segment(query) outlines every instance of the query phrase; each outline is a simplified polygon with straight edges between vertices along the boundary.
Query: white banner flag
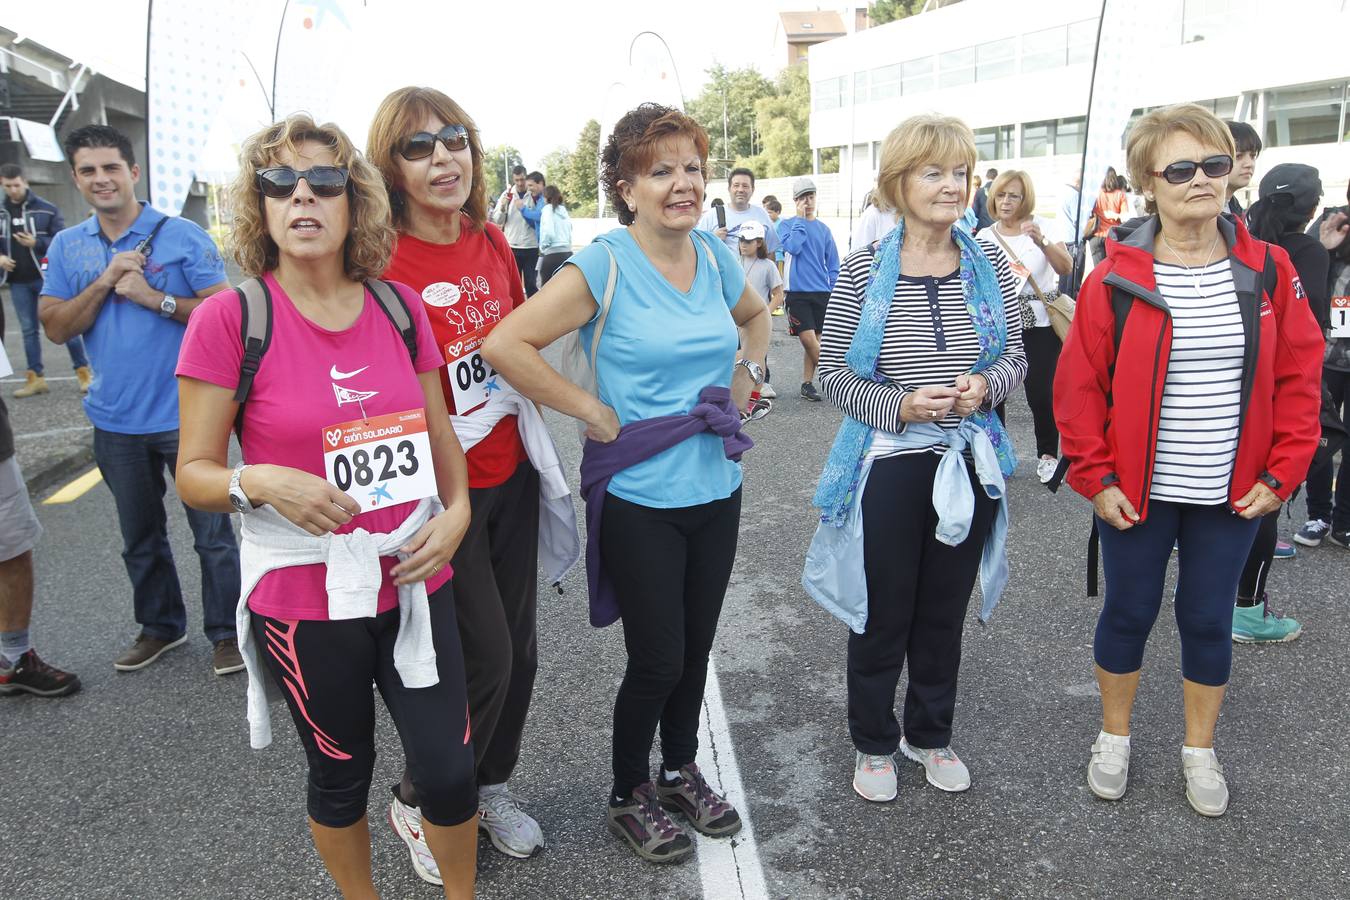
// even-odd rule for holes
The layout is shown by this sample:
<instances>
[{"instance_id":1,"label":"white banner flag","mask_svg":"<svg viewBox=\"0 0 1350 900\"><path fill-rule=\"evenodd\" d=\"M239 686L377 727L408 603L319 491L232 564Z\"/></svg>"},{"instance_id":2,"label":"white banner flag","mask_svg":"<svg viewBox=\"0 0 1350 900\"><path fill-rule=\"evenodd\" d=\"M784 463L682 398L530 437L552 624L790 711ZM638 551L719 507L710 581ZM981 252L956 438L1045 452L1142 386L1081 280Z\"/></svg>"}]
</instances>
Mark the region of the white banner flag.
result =
<instances>
[{"instance_id":1,"label":"white banner flag","mask_svg":"<svg viewBox=\"0 0 1350 900\"><path fill-rule=\"evenodd\" d=\"M307 112L320 124L337 118L336 99L343 95L347 79L371 64L376 57L354 52L354 16L361 6L351 0L315 0L311 2L292 1L286 9L277 45L273 94L275 120L281 120L294 112Z\"/></svg>"}]
</instances>

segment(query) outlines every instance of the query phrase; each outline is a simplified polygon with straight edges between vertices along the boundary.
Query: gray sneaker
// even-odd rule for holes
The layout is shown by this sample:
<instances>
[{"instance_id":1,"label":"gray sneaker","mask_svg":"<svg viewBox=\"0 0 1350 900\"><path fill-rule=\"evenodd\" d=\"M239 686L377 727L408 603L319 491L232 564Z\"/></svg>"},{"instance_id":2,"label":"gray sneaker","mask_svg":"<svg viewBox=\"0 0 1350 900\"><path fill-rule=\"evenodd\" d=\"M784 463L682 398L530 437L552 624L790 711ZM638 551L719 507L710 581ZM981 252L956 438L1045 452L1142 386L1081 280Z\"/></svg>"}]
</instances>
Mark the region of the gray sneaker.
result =
<instances>
[{"instance_id":1,"label":"gray sneaker","mask_svg":"<svg viewBox=\"0 0 1350 900\"><path fill-rule=\"evenodd\" d=\"M855 761L855 773L853 781L853 789L864 799L873 802L889 802L897 797L897 777L893 756L887 755L867 754L857 751Z\"/></svg>"},{"instance_id":2,"label":"gray sneaker","mask_svg":"<svg viewBox=\"0 0 1350 900\"><path fill-rule=\"evenodd\" d=\"M1198 813L1207 817L1223 816L1228 807L1229 792L1222 769L1212 748L1204 752L1190 752L1183 750L1183 767L1186 783L1186 796L1193 809Z\"/></svg>"},{"instance_id":3,"label":"gray sneaker","mask_svg":"<svg viewBox=\"0 0 1350 900\"><path fill-rule=\"evenodd\" d=\"M1101 730L1091 749L1092 753L1087 776L1089 787L1096 796L1106 800L1118 800L1124 795L1127 786L1130 751L1129 737L1114 735Z\"/></svg>"},{"instance_id":4,"label":"gray sneaker","mask_svg":"<svg viewBox=\"0 0 1350 900\"><path fill-rule=\"evenodd\" d=\"M942 790L950 792L961 792L970 788L971 781L968 769L955 753L950 746L933 749L914 748L902 737L899 749L905 757L924 766L928 783Z\"/></svg>"},{"instance_id":5,"label":"gray sneaker","mask_svg":"<svg viewBox=\"0 0 1350 900\"><path fill-rule=\"evenodd\" d=\"M187 638L185 634L176 639L167 641L151 637L142 632L137 637L130 648L120 655L114 662L114 669L125 672L140 670L150 665L159 659L162 654L185 643Z\"/></svg>"},{"instance_id":6,"label":"gray sneaker","mask_svg":"<svg viewBox=\"0 0 1350 900\"><path fill-rule=\"evenodd\" d=\"M617 806L612 802L608 805L607 814L609 830L627 843L641 858L654 863L671 863L687 859L693 851L693 844L689 837L670 817L661 804L653 784L649 781L636 788L626 802Z\"/></svg>"},{"instance_id":7,"label":"gray sneaker","mask_svg":"<svg viewBox=\"0 0 1350 900\"><path fill-rule=\"evenodd\" d=\"M487 833L494 847L504 854L520 859L529 858L544 848L544 839L539 824L520 808L520 801L508 791L505 784L479 786L479 829Z\"/></svg>"}]
</instances>

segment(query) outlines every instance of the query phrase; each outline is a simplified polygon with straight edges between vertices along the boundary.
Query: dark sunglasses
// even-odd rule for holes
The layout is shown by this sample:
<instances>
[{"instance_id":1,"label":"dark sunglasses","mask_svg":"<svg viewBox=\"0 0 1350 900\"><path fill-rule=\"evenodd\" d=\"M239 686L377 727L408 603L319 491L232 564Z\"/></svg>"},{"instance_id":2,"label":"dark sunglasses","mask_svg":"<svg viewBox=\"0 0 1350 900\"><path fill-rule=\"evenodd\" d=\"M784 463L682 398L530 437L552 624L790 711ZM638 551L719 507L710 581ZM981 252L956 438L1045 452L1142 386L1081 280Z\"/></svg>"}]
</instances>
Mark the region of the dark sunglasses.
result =
<instances>
[{"instance_id":1,"label":"dark sunglasses","mask_svg":"<svg viewBox=\"0 0 1350 900\"><path fill-rule=\"evenodd\" d=\"M416 133L405 141L399 151L405 160L414 161L426 158L432 155L437 141L441 142L448 151L459 151L469 146L469 135L467 129L460 125L446 125L434 134L425 131Z\"/></svg>"},{"instance_id":2,"label":"dark sunglasses","mask_svg":"<svg viewBox=\"0 0 1350 900\"><path fill-rule=\"evenodd\" d=\"M1180 161L1169 164L1161 171L1154 171L1149 174L1165 178L1168 183L1176 185L1188 183L1195 177L1197 170L1202 170L1208 178L1216 178L1227 176L1232 170L1235 161L1228 155L1218 155L1209 157L1202 161Z\"/></svg>"},{"instance_id":3,"label":"dark sunglasses","mask_svg":"<svg viewBox=\"0 0 1350 900\"><path fill-rule=\"evenodd\" d=\"M330 166L315 166L307 170L298 171L288 166L277 166L258 170L257 175L259 189L264 196L275 199L290 198L302 178L307 182L311 191L318 197L332 198L342 195L347 187L349 174L346 168Z\"/></svg>"}]
</instances>

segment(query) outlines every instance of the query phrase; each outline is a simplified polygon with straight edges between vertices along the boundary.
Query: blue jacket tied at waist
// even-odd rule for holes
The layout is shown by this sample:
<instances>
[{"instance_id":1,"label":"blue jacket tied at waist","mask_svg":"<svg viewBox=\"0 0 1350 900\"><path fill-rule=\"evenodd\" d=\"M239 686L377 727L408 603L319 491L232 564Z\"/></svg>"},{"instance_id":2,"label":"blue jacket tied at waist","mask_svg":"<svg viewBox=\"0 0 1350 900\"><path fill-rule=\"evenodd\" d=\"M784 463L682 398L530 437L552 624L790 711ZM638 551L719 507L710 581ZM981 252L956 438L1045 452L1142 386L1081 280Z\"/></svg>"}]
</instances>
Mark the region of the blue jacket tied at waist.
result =
<instances>
[{"instance_id":1,"label":"blue jacket tied at waist","mask_svg":"<svg viewBox=\"0 0 1350 900\"><path fill-rule=\"evenodd\" d=\"M618 620L620 615L615 589L603 569L599 543L604 502L610 480L616 473L641 462L704 431L711 431L722 437L727 458L737 462L754 443L741 430L741 421L727 387L707 386L699 393L699 401L688 414L661 416L634 422L622 426L616 439L608 444L589 440L584 443L581 467L581 491L584 498L587 526L586 561L591 625L604 627Z\"/></svg>"}]
</instances>

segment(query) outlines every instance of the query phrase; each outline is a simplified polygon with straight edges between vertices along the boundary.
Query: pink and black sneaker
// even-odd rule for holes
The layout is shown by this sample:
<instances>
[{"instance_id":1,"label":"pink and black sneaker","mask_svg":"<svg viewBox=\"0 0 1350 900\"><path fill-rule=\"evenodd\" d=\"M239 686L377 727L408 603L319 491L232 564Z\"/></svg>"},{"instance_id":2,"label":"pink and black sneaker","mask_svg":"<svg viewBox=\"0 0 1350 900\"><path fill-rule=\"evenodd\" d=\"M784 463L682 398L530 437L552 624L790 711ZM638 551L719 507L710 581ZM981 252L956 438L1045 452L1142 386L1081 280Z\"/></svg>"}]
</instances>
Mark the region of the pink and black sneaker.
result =
<instances>
[{"instance_id":1,"label":"pink and black sneaker","mask_svg":"<svg viewBox=\"0 0 1350 900\"><path fill-rule=\"evenodd\" d=\"M684 860L693 852L693 845L689 837L669 816L663 808L652 783L648 781L637 787L625 802L618 804L611 800L608 809L608 826L612 833L626 841L641 858L654 863L670 863Z\"/></svg>"}]
</instances>

